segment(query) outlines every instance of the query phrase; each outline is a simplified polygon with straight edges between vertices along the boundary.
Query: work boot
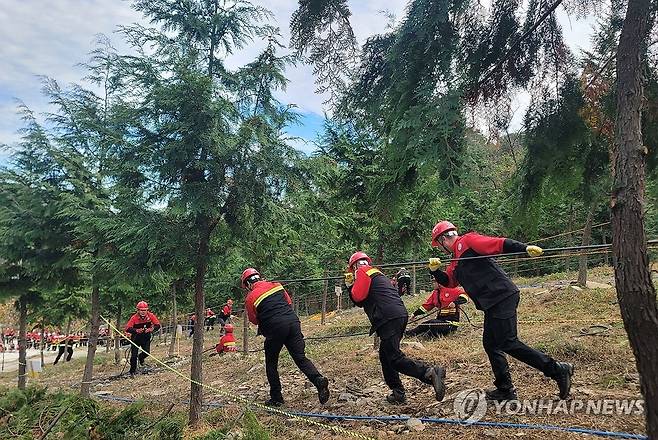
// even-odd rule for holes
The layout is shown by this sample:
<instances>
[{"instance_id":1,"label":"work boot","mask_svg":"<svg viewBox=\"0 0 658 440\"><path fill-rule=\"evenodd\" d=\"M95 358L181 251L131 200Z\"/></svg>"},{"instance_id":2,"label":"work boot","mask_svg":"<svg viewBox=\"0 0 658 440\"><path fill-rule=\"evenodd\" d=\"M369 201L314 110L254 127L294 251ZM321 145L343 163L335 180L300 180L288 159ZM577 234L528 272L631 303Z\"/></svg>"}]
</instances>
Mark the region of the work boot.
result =
<instances>
[{"instance_id":1,"label":"work boot","mask_svg":"<svg viewBox=\"0 0 658 440\"><path fill-rule=\"evenodd\" d=\"M406 402L406 395L404 391L404 390L397 389L393 389L391 394L389 394L386 398L386 399L389 403L398 405L399 404L405 404Z\"/></svg>"},{"instance_id":2,"label":"work boot","mask_svg":"<svg viewBox=\"0 0 658 440\"><path fill-rule=\"evenodd\" d=\"M502 402L510 400L517 400L516 388L512 387L507 389L496 388L490 389L485 391L485 396L487 401L493 401Z\"/></svg>"},{"instance_id":3,"label":"work boot","mask_svg":"<svg viewBox=\"0 0 658 440\"><path fill-rule=\"evenodd\" d=\"M559 388L559 396L561 400L567 399L569 395L572 382L572 377L574 373L575 368L573 364L565 362L558 362L557 365L560 372L554 378Z\"/></svg>"},{"instance_id":4,"label":"work boot","mask_svg":"<svg viewBox=\"0 0 658 440\"><path fill-rule=\"evenodd\" d=\"M323 404L328 401L330 396L330 392L328 386L329 382L327 378L321 375L316 381L315 385L318 391L318 398L320 403Z\"/></svg>"},{"instance_id":5,"label":"work boot","mask_svg":"<svg viewBox=\"0 0 658 440\"><path fill-rule=\"evenodd\" d=\"M445 395L445 386L444 379L445 381L446 372L444 368L440 367L431 367L427 369L424 377L433 387L435 392L435 396L437 401L442 401Z\"/></svg>"},{"instance_id":6,"label":"work boot","mask_svg":"<svg viewBox=\"0 0 658 440\"><path fill-rule=\"evenodd\" d=\"M272 398L268 399L264 404L267 406L272 407L278 407L282 406L284 402L282 396L280 399L276 399Z\"/></svg>"}]
</instances>

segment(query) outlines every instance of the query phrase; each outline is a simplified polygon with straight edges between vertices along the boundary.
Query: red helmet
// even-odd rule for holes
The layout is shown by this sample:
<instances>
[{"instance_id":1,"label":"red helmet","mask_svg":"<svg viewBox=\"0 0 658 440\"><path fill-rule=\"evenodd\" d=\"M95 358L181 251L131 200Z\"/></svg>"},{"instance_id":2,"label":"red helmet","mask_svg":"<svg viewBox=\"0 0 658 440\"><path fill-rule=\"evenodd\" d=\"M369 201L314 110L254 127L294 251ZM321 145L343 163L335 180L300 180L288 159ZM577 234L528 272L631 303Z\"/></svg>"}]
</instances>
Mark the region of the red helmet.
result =
<instances>
[{"instance_id":1,"label":"red helmet","mask_svg":"<svg viewBox=\"0 0 658 440\"><path fill-rule=\"evenodd\" d=\"M234 329L233 325L231 324L226 324L224 328L226 333L232 333Z\"/></svg>"},{"instance_id":2,"label":"red helmet","mask_svg":"<svg viewBox=\"0 0 658 440\"><path fill-rule=\"evenodd\" d=\"M437 223L434 227L432 231L432 238L431 245L436 248L439 244L437 240L440 236L449 231L456 231L457 229L451 222L443 220Z\"/></svg>"},{"instance_id":3,"label":"red helmet","mask_svg":"<svg viewBox=\"0 0 658 440\"><path fill-rule=\"evenodd\" d=\"M139 301L136 306L137 310L148 310L148 306L147 302L143 301Z\"/></svg>"},{"instance_id":4,"label":"red helmet","mask_svg":"<svg viewBox=\"0 0 658 440\"><path fill-rule=\"evenodd\" d=\"M241 283L242 287L246 287L246 280L252 276L255 275L260 275L258 271L256 269L252 268L248 268L243 271L243 272L241 276Z\"/></svg>"},{"instance_id":5,"label":"red helmet","mask_svg":"<svg viewBox=\"0 0 658 440\"><path fill-rule=\"evenodd\" d=\"M354 265L353 264L360 260L364 259L368 261L369 266L372 262L371 258L368 255L361 251L357 251L350 257L348 265L350 268Z\"/></svg>"}]
</instances>

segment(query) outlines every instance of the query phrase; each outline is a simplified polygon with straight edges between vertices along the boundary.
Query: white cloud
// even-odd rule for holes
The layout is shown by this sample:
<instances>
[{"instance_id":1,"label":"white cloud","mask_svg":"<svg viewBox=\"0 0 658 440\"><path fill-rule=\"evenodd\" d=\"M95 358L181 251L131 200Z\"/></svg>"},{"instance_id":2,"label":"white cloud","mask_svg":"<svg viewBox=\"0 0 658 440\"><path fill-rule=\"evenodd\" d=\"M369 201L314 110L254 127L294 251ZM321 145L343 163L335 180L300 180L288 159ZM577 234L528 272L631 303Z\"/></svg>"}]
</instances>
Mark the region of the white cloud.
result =
<instances>
[{"instance_id":1,"label":"white cloud","mask_svg":"<svg viewBox=\"0 0 658 440\"><path fill-rule=\"evenodd\" d=\"M46 2L39 0L4 1L0 10L0 66L0 143L11 143L18 139L16 132L21 126L19 117L15 115L14 97L22 99L27 105L38 113L48 110L48 103L40 93L41 84L35 75L46 75L54 78L63 84L80 81L85 71L76 64L86 60L88 54L92 49L96 34L103 33L109 36L114 44L121 50L126 49L119 36L113 33L118 26L144 21L141 14L131 9L130 2L119 0L61 0ZM380 11L385 9L393 13L399 22L403 17L407 0L351 0L352 24L359 42L363 43L369 36L386 31L387 19ZM290 81L287 90L276 95L284 102L296 104L301 112L323 114L325 96L316 94L311 66L300 64L286 70ZM294 0L256 0L255 3L263 5L274 13L271 23L280 27L283 45L289 43L289 19L299 3ZM582 47L588 43L588 35L591 22L575 21L570 25L564 13L559 18L565 29L565 36L574 44ZM264 46L265 42L257 41L241 52L229 58L226 63L233 68L252 60Z\"/></svg>"}]
</instances>

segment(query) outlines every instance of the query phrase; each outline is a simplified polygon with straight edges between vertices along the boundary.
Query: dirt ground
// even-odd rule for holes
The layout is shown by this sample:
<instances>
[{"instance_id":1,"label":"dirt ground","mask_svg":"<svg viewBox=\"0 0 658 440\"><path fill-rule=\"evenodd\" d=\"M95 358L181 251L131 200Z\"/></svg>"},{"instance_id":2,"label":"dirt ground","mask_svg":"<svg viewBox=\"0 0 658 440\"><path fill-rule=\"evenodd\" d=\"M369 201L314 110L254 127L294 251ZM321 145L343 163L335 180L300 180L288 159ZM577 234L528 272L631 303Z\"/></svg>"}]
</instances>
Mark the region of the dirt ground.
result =
<instances>
[{"instance_id":1,"label":"dirt ground","mask_svg":"<svg viewBox=\"0 0 658 440\"><path fill-rule=\"evenodd\" d=\"M492 378L488 361L481 344L482 330L477 327L483 316L469 303L464 309L475 325L464 325L452 336L433 340L410 339L403 342L403 350L411 357L447 367L447 396L442 402L436 402L429 387L409 378L404 378L408 403L402 406L391 406L384 401L388 390L384 384L372 338L365 336L307 341L307 355L330 380L331 399L325 406L318 403L314 388L297 369L286 352L282 353L279 367L287 410L319 413L373 415L407 415L415 417L455 418L454 397L463 390L491 387ZM621 322L610 269L594 269L589 278L597 283L593 288L578 290L568 285L574 274L553 275L549 278L515 280L523 287L519 312L519 336L527 343L546 352L558 360L571 362L577 365L571 399L640 399L639 381L631 351ZM149 359L147 373L131 378L114 378L124 369L124 364L114 365L114 353L106 355L103 347L97 355L93 392L110 396L142 399L165 406L173 402L184 403L189 397L189 382ZM583 435L555 431L483 427L426 423L416 429L405 424L362 421L339 422L320 420L372 438L430 439L439 435L469 439L490 438L565 439ZM212 387L259 402L268 398L263 351L244 355L239 353L217 357L204 356L204 382ZM545 424L641 434L644 430L642 415L597 415L580 411L573 414L519 414L497 415L491 404L482 420L514 423ZM257 411L259 419L272 433L274 438L348 438L342 434L282 416ZM540 399L558 401L556 384L529 367L510 358L512 374L520 399ZM367 320L361 309L353 308L332 315L322 327L317 319L302 319L306 337L363 331ZM56 389L74 390L79 387L84 359L75 359L65 365L47 365L44 373L32 381ZM189 433L189 437L214 425L237 417L242 409L212 390L205 390L205 400L228 404L222 409L208 410L204 427L199 431ZM179 357L168 361L173 368L189 377L191 340L184 338L180 343ZM152 346L154 357L167 359L168 345L156 338ZM250 349L262 348L262 341L251 328L249 340ZM425 299L418 295L405 299L408 309L414 309ZM218 329L206 336L206 347L210 348L218 338ZM0 384L14 384L16 379L14 373L0 376ZM236 338L242 342L242 330L236 327ZM597 323L606 327L589 327Z\"/></svg>"}]
</instances>

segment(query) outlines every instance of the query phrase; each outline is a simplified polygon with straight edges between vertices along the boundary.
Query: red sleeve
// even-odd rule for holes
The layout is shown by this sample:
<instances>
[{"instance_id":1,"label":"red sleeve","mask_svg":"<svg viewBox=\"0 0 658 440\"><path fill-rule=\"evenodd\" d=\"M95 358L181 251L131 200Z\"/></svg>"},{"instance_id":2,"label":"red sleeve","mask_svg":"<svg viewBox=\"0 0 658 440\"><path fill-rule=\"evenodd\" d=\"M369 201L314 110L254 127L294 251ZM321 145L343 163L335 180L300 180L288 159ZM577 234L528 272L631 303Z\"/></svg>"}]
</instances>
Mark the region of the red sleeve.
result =
<instances>
[{"instance_id":1,"label":"red sleeve","mask_svg":"<svg viewBox=\"0 0 658 440\"><path fill-rule=\"evenodd\" d=\"M149 313L149 317L153 325L156 326L154 325L160 326L161 324L156 315L150 312Z\"/></svg>"},{"instance_id":2,"label":"red sleeve","mask_svg":"<svg viewBox=\"0 0 658 440\"><path fill-rule=\"evenodd\" d=\"M492 237L476 234L478 233L471 233L464 236L464 240L466 245L480 255L493 255L502 253L505 238L499 237Z\"/></svg>"},{"instance_id":3,"label":"red sleeve","mask_svg":"<svg viewBox=\"0 0 658 440\"><path fill-rule=\"evenodd\" d=\"M219 354L220 353L224 351L224 347L225 341L226 336L223 336L220 340L218 344L216 346L216 350Z\"/></svg>"},{"instance_id":4,"label":"red sleeve","mask_svg":"<svg viewBox=\"0 0 658 440\"><path fill-rule=\"evenodd\" d=\"M292 301L287 291L285 289L283 292L284 299L288 302L287 303L290 305L292 305Z\"/></svg>"},{"instance_id":5,"label":"red sleeve","mask_svg":"<svg viewBox=\"0 0 658 440\"><path fill-rule=\"evenodd\" d=\"M228 305L225 305L222 310L222 314L226 316L229 316L231 313L231 311Z\"/></svg>"},{"instance_id":6,"label":"red sleeve","mask_svg":"<svg viewBox=\"0 0 658 440\"><path fill-rule=\"evenodd\" d=\"M439 298L440 302L442 308L446 307L452 302L458 299L460 295L465 294L465 291L461 288L445 288L441 290Z\"/></svg>"},{"instance_id":7,"label":"red sleeve","mask_svg":"<svg viewBox=\"0 0 658 440\"><path fill-rule=\"evenodd\" d=\"M427 311L428 311L432 310L435 306L434 296L438 294L438 290L435 289L428 297L424 303L423 302L422 307Z\"/></svg>"},{"instance_id":8,"label":"red sleeve","mask_svg":"<svg viewBox=\"0 0 658 440\"><path fill-rule=\"evenodd\" d=\"M356 302L359 303L365 300L368 296L371 283L371 279L367 272L371 267L365 266L361 266L357 271L355 277L355 281L352 287L351 292L352 299Z\"/></svg>"},{"instance_id":9,"label":"red sleeve","mask_svg":"<svg viewBox=\"0 0 658 440\"><path fill-rule=\"evenodd\" d=\"M135 315L132 315L125 327L125 331L127 332L134 326L136 319Z\"/></svg>"},{"instance_id":10,"label":"red sleeve","mask_svg":"<svg viewBox=\"0 0 658 440\"><path fill-rule=\"evenodd\" d=\"M247 296L245 303L245 307L247 311L248 319L252 324L257 325L258 325L258 321L255 308L253 304L253 297L251 293Z\"/></svg>"}]
</instances>

